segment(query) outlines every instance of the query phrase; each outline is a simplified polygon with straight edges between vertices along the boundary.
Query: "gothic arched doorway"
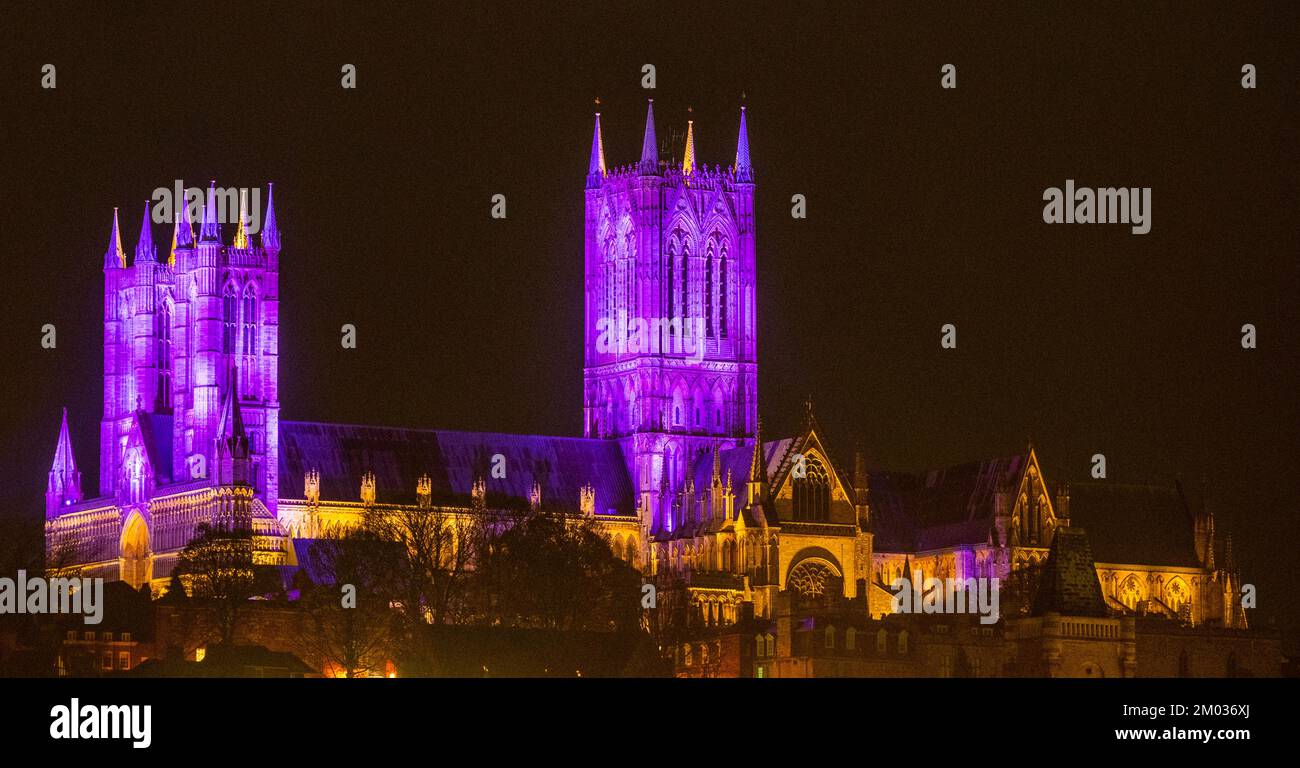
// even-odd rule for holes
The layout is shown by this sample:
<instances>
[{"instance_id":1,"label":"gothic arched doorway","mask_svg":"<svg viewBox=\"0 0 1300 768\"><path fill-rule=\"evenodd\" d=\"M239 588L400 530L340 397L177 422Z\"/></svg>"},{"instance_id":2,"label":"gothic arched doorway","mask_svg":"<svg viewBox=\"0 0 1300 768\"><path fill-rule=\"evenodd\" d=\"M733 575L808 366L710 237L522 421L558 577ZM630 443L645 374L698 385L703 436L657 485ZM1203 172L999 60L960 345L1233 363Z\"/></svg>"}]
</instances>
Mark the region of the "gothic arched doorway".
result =
<instances>
[{"instance_id":1,"label":"gothic arched doorway","mask_svg":"<svg viewBox=\"0 0 1300 768\"><path fill-rule=\"evenodd\" d=\"M121 579L137 589L152 579L151 558L148 529L142 517L137 512L132 514L125 527L121 539Z\"/></svg>"}]
</instances>

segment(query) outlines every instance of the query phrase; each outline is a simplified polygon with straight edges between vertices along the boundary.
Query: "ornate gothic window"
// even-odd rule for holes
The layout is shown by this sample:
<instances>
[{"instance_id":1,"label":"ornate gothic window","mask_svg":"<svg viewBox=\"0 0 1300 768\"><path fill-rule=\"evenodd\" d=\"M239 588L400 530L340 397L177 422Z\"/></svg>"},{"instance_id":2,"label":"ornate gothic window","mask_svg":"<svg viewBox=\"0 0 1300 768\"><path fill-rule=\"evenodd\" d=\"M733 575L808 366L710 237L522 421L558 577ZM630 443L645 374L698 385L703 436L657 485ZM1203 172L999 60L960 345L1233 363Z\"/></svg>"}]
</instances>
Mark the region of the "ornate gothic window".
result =
<instances>
[{"instance_id":1,"label":"ornate gothic window","mask_svg":"<svg viewBox=\"0 0 1300 768\"><path fill-rule=\"evenodd\" d=\"M237 330L237 316L238 308L236 291L233 284L228 284L224 290L222 303L223 315L223 339L222 350L225 355L232 355L235 351L235 342Z\"/></svg>"},{"instance_id":2,"label":"ornate gothic window","mask_svg":"<svg viewBox=\"0 0 1300 768\"><path fill-rule=\"evenodd\" d=\"M705 337L712 337L714 333L714 292L713 271L714 253L711 245L706 255L705 264L704 307L705 329Z\"/></svg>"},{"instance_id":3,"label":"ornate gothic window","mask_svg":"<svg viewBox=\"0 0 1300 768\"><path fill-rule=\"evenodd\" d=\"M242 373L241 388L245 397L254 396L254 383L256 370L257 334L257 312L256 299L251 284L245 290L241 304L240 349L243 359L241 363Z\"/></svg>"},{"instance_id":4,"label":"ornate gothic window","mask_svg":"<svg viewBox=\"0 0 1300 768\"><path fill-rule=\"evenodd\" d=\"M805 477L795 477L793 481L793 509L794 519L798 521L829 521L830 495L830 484L828 474L819 460L813 457L807 457L805 463Z\"/></svg>"},{"instance_id":5,"label":"ornate gothic window","mask_svg":"<svg viewBox=\"0 0 1300 768\"><path fill-rule=\"evenodd\" d=\"M157 379L157 388L155 406L158 411L169 411L172 406L172 368L171 327L172 305L167 300L159 303L155 315L155 343Z\"/></svg>"},{"instance_id":6,"label":"ornate gothic window","mask_svg":"<svg viewBox=\"0 0 1300 768\"><path fill-rule=\"evenodd\" d=\"M722 252L719 268L719 293L718 308L719 312L718 331L719 337L725 339L728 335L728 308L730 292L727 256L725 247Z\"/></svg>"},{"instance_id":7,"label":"ornate gothic window","mask_svg":"<svg viewBox=\"0 0 1300 768\"><path fill-rule=\"evenodd\" d=\"M1168 607L1177 614L1182 612L1184 605L1189 602L1190 595L1185 583L1180 578L1175 578L1166 583L1164 591L1164 601Z\"/></svg>"},{"instance_id":8,"label":"ornate gothic window","mask_svg":"<svg viewBox=\"0 0 1300 768\"><path fill-rule=\"evenodd\" d=\"M689 335L693 325L689 320L691 312L689 302L689 283L690 279L689 258L690 253L689 244L683 246L681 258L680 281L680 301L679 310L683 323L683 335Z\"/></svg>"},{"instance_id":9,"label":"ornate gothic window","mask_svg":"<svg viewBox=\"0 0 1300 768\"><path fill-rule=\"evenodd\" d=\"M1137 576L1131 575L1121 584L1116 598L1131 611L1135 611L1138 603L1141 599L1141 589L1136 577Z\"/></svg>"},{"instance_id":10,"label":"ornate gothic window","mask_svg":"<svg viewBox=\"0 0 1300 768\"><path fill-rule=\"evenodd\" d=\"M806 560L795 567L791 572L787 582L787 589L797 592L803 599L821 599L825 594L828 581L833 575L832 571L825 565L816 561Z\"/></svg>"}]
</instances>

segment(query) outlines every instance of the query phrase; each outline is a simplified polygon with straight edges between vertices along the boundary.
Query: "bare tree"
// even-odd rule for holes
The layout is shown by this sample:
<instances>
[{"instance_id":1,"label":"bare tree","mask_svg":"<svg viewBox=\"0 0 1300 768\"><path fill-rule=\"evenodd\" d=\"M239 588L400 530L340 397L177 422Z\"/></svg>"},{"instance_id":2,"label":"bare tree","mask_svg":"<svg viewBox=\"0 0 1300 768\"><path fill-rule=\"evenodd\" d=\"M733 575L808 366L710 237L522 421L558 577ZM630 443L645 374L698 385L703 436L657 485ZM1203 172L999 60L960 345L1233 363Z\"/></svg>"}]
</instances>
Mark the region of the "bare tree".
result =
<instances>
[{"instance_id":1,"label":"bare tree","mask_svg":"<svg viewBox=\"0 0 1300 768\"><path fill-rule=\"evenodd\" d=\"M384 562L396 554L394 544L377 538L364 528L332 533L312 543L308 555L310 572L319 583L311 585L300 598L300 607L305 611L305 625L300 633L300 646L307 657L320 659L349 678L382 675L392 652L393 630L397 617L390 607L390 600L384 589Z\"/></svg>"},{"instance_id":2,"label":"bare tree","mask_svg":"<svg viewBox=\"0 0 1300 768\"><path fill-rule=\"evenodd\" d=\"M210 612L219 641L224 644L233 644L241 616L248 600L255 596L279 589L271 569L254 564L254 533L247 529L230 529L202 522L196 528L194 536L181 552L175 570L189 585L191 596Z\"/></svg>"},{"instance_id":3,"label":"bare tree","mask_svg":"<svg viewBox=\"0 0 1300 768\"><path fill-rule=\"evenodd\" d=\"M386 558L387 566L379 577L400 607L409 628L429 623L440 624L455 623L463 617L467 608L466 591L476 551L483 540L484 515L452 511L431 507L398 507L394 508L373 508L363 515L362 530L375 540L393 542L397 547L396 556Z\"/></svg>"}]
</instances>

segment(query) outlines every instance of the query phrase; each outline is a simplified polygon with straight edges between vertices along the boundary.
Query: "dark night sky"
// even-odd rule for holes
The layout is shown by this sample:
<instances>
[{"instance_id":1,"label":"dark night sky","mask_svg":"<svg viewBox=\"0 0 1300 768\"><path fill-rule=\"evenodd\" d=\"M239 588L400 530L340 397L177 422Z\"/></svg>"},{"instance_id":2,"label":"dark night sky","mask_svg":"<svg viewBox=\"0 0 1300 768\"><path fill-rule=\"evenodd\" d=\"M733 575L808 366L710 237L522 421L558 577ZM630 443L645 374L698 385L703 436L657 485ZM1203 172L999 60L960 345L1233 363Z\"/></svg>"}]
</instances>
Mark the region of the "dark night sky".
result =
<instances>
[{"instance_id":1,"label":"dark night sky","mask_svg":"<svg viewBox=\"0 0 1300 768\"><path fill-rule=\"evenodd\" d=\"M746 6L597 3L519 19L498 2L468 9L308 9L226 5L190 15L29 9L0 32L0 138L5 290L0 327L8 361L0 395L0 498L6 510L37 514L62 406L67 404L86 490L94 489L100 412L102 263L113 206L122 206L125 250L133 250L142 201L174 180L245 187L275 181L283 242L281 289L282 418L577 435L581 427L581 215L593 95L602 97L607 158L614 165L637 159L644 114L640 66L655 63L660 136L694 107L701 161L732 162L740 92L748 92L752 153L758 176L761 409L772 436L796 429L807 394L842 458L861 435L877 467L920 468L1014 452L1031 436L1057 479L1084 479L1092 453L1105 453L1113 481L1208 482L1260 598L1260 619L1278 618L1296 638L1298 613L1284 569L1300 532L1297 267L1297 9L1179 4L953 11L841 3ZM1070 178L1085 186L1152 186L1153 229L1142 237L1122 226L1044 225L1041 192ZM958 90L939 89L939 66L957 64ZM1239 327L1257 324L1260 349L1242 351ZM957 324L958 350L940 350L939 327ZM58 90L39 89L40 66L57 65ZM788 216L792 193L808 196L808 220ZM509 219L491 220L489 198L507 194ZM58 350L40 349L40 326L58 326ZM358 326L359 349L340 348L341 324ZM1240 88L1242 63L1258 66L1259 89ZM358 66L358 89L340 89L341 64Z\"/></svg>"}]
</instances>

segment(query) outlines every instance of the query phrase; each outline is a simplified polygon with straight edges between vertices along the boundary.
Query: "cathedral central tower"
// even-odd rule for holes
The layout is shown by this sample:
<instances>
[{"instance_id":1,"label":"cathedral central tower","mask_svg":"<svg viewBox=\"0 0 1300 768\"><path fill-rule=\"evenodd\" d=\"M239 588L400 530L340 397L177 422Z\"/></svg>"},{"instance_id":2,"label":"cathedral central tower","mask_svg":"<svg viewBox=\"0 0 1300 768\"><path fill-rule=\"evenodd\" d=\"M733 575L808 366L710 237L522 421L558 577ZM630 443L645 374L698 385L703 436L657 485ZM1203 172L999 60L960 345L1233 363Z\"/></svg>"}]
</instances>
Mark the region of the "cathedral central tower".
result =
<instances>
[{"instance_id":1,"label":"cathedral central tower","mask_svg":"<svg viewBox=\"0 0 1300 768\"><path fill-rule=\"evenodd\" d=\"M750 160L745 110L742 106L734 165L710 167L697 161L694 120L688 121L684 156L660 161L652 103L648 107L640 162L615 169L606 166L600 119L597 112L586 186L585 257L584 429L586 436L620 440L637 493L642 519L646 523L685 481L687 465L699 452L733 445L753 434L757 426L756 283L754 228L754 177Z\"/></svg>"}]
</instances>

